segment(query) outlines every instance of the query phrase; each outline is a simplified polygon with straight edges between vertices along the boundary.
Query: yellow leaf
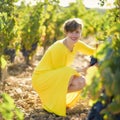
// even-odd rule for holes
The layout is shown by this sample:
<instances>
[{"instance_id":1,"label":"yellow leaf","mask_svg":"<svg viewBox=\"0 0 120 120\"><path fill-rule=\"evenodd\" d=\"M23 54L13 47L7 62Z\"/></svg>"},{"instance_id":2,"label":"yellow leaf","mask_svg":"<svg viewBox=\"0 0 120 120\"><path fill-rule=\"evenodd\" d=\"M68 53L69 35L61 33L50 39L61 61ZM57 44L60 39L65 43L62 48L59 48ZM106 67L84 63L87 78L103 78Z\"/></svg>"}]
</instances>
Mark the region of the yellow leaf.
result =
<instances>
[{"instance_id":1,"label":"yellow leaf","mask_svg":"<svg viewBox=\"0 0 120 120\"><path fill-rule=\"evenodd\" d=\"M2 55L1 60L1 68L4 69L6 67L7 63L7 62Z\"/></svg>"},{"instance_id":2,"label":"yellow leaf","mask_svg":"<svg viewBox=\"0 0 120 120\"><path fill-rule=\"evenodd\" d=\"M93 82L92 79L97 72L98 70L99 69L95 66L91 66L93 67L88 68L86 78L86 84L89 85Z\"/></svg>"}]
</instances>

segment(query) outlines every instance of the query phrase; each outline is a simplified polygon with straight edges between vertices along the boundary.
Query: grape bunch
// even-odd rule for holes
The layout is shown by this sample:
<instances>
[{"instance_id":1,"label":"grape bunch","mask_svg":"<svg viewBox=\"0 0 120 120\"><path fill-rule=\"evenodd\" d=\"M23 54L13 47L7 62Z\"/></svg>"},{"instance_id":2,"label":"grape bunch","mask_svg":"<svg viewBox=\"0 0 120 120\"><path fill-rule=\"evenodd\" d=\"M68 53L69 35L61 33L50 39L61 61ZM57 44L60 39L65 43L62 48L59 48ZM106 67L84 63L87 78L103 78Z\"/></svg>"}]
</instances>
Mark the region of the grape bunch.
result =
<instances>
[{"instance_id":1,"label":"grape bunch","mask_svg":"<svg viewBox=\"0 0 120 120\"><path fill-rule=\"evenodd\" d=\"M21 50L21 51L24 57L27 64L29 64L29 58L33 52L37 49L38 41L36 42L31 45L31 49L28 50L23 44Z\"/></svg>"},{"instance_id":2,"label":"grape bunch","mask_svg":"<svg viewBox=\"0 0 120 120\"><path fill-rule=\"evenodd\" d=\"M9 59L11 63L13 63L16 55L16 53L15 49L11 48L5 48L4 51L4 55L9 56Z\"/></svg>"},{"instance_id":3,"label":"grape bunch","mask_svg":"<svg viewBox=\"0 0 120 120\"><path fill-rule=\"evenodd\" d=\"M99 101L95 103L92 107L88 114L87 120L103 120L103 115L100 114L100 111L106 107Z\"/></svg>"}]
</instances>

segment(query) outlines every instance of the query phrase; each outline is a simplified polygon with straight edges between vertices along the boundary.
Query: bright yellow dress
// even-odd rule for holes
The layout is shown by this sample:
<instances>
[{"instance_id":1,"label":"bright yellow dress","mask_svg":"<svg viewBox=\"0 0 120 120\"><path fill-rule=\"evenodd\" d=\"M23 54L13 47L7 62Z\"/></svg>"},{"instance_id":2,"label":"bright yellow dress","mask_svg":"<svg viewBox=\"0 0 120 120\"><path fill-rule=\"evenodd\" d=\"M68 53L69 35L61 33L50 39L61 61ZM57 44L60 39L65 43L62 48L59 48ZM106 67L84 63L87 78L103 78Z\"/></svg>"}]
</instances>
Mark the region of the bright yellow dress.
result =
<instances>
[{"instance_id":1,"label":"bright yellow dress","mask_svg":"<svg viewBox=\"0 0 120 120\"><path fill-rule=\"evenodd\" d=\"M94 49L90 47L86 44L80 41L79 41L75 44L72 52L68 50L68 48L63 44L63 40L58 40L52 45L51 45L45 53L38 65L35 69L32 76L32 83L33 87L38 94L39 94L42 104L43 108L48 111L56 114L62 116L66 116L66 106L71 106L75 104L78 99L79 95L80 97L80 92L77 92L67 93L68 85L70 79L72 75L75 75L80 76L80 75L75 69L70 66L74 59L77 52L80 52L87 55L91 55L94 53Z\"/></svg>"}]
</instances>

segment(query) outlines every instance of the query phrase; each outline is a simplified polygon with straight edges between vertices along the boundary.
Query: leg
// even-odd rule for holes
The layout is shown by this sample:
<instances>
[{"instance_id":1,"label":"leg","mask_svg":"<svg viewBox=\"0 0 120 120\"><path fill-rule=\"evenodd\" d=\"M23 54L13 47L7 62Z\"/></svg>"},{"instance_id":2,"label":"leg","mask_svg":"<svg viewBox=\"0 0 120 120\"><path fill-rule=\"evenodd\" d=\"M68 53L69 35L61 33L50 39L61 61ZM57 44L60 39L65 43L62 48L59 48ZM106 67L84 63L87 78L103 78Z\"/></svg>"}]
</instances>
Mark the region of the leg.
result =
<instances>
[{"instance_id":1,"label":"leg","mask_svg":"<svg viewBox=\"0 0 120 120\"><path fill-rule=\"evenodd\" d=\"M70 80L68 88L68 92L72 92L79 91L85 86L85 78L82 76L72 76Z\"/></svg>"}]
</instances>

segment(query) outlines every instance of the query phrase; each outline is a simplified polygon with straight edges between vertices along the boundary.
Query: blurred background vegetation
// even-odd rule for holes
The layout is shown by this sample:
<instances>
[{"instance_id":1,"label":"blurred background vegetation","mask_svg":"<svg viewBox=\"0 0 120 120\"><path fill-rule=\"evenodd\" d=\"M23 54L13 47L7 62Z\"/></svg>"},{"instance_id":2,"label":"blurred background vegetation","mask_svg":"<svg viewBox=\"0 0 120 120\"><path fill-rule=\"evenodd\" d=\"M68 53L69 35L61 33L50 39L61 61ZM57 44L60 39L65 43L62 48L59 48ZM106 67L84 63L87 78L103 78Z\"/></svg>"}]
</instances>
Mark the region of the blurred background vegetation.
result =
<instances>
[{"instance_id":1,"label":"blurred background vegetation","mask_svg":"<svg viewBox=\"0 0 120 120\"><path fill-rule=\"evenodd\" d=\"M94 100L98 100L102 97L101 101L105 101L107 97L112 97L112 100L104 111L106 120L115 120L114 115L116 114L120 114L120 86L119 88L120 80L119 76L120 72L120 0L115 0L114 5L116 6L111 9L90 9L85 7L82 0L76 0L76 2L72 3L65 7L59 5L59 0L44 0L44 2L36 2L36 5L32 5L26 4L22 1L20 5L14 5L19 0L1 0L0 3L0 62L0 83L3 79L2 75L2 71L9 63L13 63L16 55L21 51L25 59L26 64L28 65L32 64L29 62L36 53L37 47L42 46L46 50L51 44L57 40L62 39L64 36L62 26L65 20L76 17L81 18L84 22L84 28L82 34L82 38L87 38L92 35L99 44L102 40L102 44L98 46L98 51L96 55L98 59L99 63L97 67L89 73L88 71L88 77L91 81L85 89L85 95L89 89L91 95ZM100 0L100 5L104 7L106 0ZM105 94L101 93L101 89L105 89ZM0 103L5 103L2 99ZM1 112L5 116L5 112ZM4 99L3 95L0 96ZM12 107L16 108L13 105Z\"/></svg>"}]
</instances>

